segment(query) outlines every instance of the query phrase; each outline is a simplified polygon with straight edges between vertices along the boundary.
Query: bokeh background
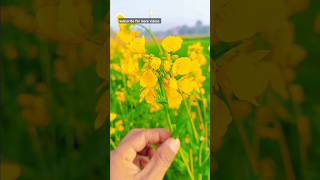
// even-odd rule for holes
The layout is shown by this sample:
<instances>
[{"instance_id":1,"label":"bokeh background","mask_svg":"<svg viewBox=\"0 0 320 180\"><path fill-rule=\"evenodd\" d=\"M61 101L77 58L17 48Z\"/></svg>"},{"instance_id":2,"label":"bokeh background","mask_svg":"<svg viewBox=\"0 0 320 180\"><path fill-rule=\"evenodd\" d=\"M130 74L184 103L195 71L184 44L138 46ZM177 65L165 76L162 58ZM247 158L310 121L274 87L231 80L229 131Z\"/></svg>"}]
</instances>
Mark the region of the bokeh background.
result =
<instances>
[{"instance_id":1,"label":"bokeh background","mask_svg":"<svg viewBox=\"0 0 320 180\"><path fill-rule=\"evenodd\" d=\"M107 28L109 2L102 0L93 1L85 0L73 1L51 0L47 1L35 0L1 0L0 53L0 179L107 179L109 167L107 161L108 151L106 134L108 134L107 128L95 129L97 100L107 87L106 78L105 43L109 37ZM229 1L238 3L223 10L228 1L215 0L210 12L223 15L217 19L212 17L211 38L212 73L217 71L215 64L230 50L248 39L255 39L255 45L259 45L259 49L273 50L271 45L282 41L281 36L288 40L276 46L279 53L285 52L286 58L277 58L284 61L280 68L280 75L272 79L281 81L279 90L271 89L270 84L263 88L263 93L254 96L258 104L239 99L232 93L231 104L224 94L231 94L227 91L222 93L220 82L213 101L213 110L218 117L211 119L212 145L211 166L214 179L319 179L320 145L318 139L320 135L320 104L319 97L320 85L319 81L320 63L320 2L316 0L256 1ZM273 33L277 38L272 41L265 36L256 36L256 32L269 32L255 27L279 27L272 23L279 20L289 22L292 26L283 32ZM249 90L260 83L252 83L248 77L245 81L234 79L235 83L239 82L238 87ZM104 119L108 116L107 107L103 105L99 114ZM267 129L256 131L255 127L260 120ZM276 104L271 104L261 100L268 96ZM245 18L240 21L232 21L234 17ZM291 50L286 49L293 44L298 48ZM299 61L287 63L288 57ZM218 78L218 74L213 74L211 80ZM270 11L257 11L257 7ZM277 8L279 2L283 3L281 8ZM250 16L259 19L251 21ZM285 84L283 92L283 79L286 79ZM290 14L281 14L288 10ZM228 27L228 18L232 23ZM221 83L228 81L222 78ZM224 19L217 24L219 18ZM220 28L225 31L216 32ZM221 32L230 32L222 35Z\"/></svg>"},{"instance_id":2,"label":"bokeh background","mask_svg":"<svg viewBox=\"0 0 320 180\"><path fill-rule=\"evenodd\" d=\"M238 1L214 1L213 24L213 30L214 35L212 39L213 49L211 53L213 60L214 94L217 102L213 104L213 117L211 121L213 134L211 138L213 142L213 156L212 170L214 179L303 179L314 180L320 178L320 145L318 140L320 131L320 97L319 93L320 87L320 32L319 26L320 2L316 0L286 0L254 1L250 0Z\"/></svg>"},{"instance_id":3,"label":"bokeh background","mask_svg":"<svg viewBox=\"0 0 320 180\"><path fill-rule=\"evenodd\" d=\"M15 179L106 179L108 175L107 158L108 154L107 139L107 128L96 129L95 126L97 98L100 92L105 90L105 86L99 86L103 80L97 75L96 68L97 61L106 61L107 23L109 18L108 13L109 2L102 0L95 1L87 0L51 0L47 1L37 0L1 0L0 51L0 141L0 180Z\"/></svg>"}]
</instances>

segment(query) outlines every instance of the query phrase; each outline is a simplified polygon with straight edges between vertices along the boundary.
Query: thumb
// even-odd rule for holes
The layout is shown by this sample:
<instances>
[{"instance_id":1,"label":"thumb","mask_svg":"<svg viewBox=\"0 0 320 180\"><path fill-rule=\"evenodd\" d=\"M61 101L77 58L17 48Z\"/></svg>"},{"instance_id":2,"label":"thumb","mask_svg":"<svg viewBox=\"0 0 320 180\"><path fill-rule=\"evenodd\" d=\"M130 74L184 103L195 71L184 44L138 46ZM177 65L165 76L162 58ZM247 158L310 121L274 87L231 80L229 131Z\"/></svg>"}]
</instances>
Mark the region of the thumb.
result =
<instances>
[{"instance_id":1,"label":"thumb","mask_svg":"<svg viewBox=\"0 0 320 180\"><path fill-rule=\"evenodd\" d=\"M164 176L166 172L172 163L180 147L180 143L179 139L168 138L164 143L163 142L160 146L155 153L155 154L150 161L146 167L142 170L141 175L143 177L146 179L163 179Z\"/></svg>"}]
</instances>

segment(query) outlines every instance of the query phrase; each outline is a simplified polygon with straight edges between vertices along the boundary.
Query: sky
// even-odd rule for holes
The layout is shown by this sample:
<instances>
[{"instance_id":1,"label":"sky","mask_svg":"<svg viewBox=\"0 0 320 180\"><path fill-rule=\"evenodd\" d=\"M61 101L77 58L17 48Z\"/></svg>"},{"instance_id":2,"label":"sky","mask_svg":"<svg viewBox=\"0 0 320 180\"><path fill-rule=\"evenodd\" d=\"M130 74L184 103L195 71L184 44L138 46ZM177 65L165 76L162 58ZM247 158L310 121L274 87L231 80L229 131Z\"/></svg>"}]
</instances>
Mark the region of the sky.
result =
<instances>
[{"instance_id":1,"label":"sky","mask_svg":"<svg viewBox=\"0 0 320 180\"><path fill-rule=\"evenodd\" d=\"M118 23L116 18L119 13L123 15L128 18L143 18L147 17L162 18L162 24L156 24L150 25L153 30L157 31L161 31L169 29L177 26L186 24L191 26L194 25L197 20L201 20L205 26L210 24L210 0L111 0L110 17L111 28L118 31Z\"/></svg>"}]
</instances>

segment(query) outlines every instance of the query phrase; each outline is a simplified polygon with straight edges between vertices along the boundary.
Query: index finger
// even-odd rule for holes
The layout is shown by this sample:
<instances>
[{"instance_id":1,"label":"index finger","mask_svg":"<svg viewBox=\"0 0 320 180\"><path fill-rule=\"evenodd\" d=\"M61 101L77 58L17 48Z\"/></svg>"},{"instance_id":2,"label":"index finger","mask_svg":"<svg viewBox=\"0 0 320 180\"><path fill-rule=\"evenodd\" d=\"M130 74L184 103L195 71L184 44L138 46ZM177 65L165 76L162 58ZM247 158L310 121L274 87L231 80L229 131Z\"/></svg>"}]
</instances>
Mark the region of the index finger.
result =
<instances>
[{"instance_id":1,"label":"index finger","mask_svg":"<svg viewBox=\"0 0 320 180\"><path fill-rule=\"evenodd\" d=\"M169 138L171 135L169 131L163 128L159 128L155 129L142 129L138 131L130 132L121 142L116 150L116 152L126 160L132 162L136 156L137 152L139 152L143 150L147 145L152 144L160 144Z\"/></svg>"}]
</instances>

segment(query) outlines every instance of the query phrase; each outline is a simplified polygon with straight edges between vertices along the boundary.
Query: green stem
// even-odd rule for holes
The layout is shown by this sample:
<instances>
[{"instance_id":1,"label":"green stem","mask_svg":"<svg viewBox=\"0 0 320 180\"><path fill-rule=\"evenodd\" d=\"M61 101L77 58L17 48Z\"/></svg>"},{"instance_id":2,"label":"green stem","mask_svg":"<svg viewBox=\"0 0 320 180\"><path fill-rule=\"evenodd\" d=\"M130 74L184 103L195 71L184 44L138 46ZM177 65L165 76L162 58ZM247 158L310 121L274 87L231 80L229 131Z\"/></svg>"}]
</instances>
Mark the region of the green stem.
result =
<instances>
[{"instance_id":1,"label":"green stem","mask_svg":"<svg viewBox=\"0 0 320 180\"><path fill-rule=\"evenodd\" d=\"M194 123L192 119L190 110L187 105L185 98L183 97L184 104L187 110L189 117L192 127L193 131L196 141L198 141L198 134L195 127Z\"/></svg>"},{"instance_id":2,"label":"green stem","mask_svg":"<svg viewBox=\"0 0 320 180\"><path fill-rule=\"evenodd\" d=\"M113 140L110 138L110 143L112 147L113 150L114 148L115 150L116 146Z\"/></svg>"},{"instance_id":3,"label":"green stem","mask_svg":"<svg viewBox=\"0 0 320 180\"><path fill-rule=\"evenodd\" d=\"M168 109L167 105L165 105L165 107L167 118L168 124L171 132L173 132L173 130L174 130L172 125L171 120Z\"/></svg>"},{"instance_id":4,"label":"green stem","mask_svg":"<svg viewBox=\"0 0 320 180\"><path fill-rule=\"evenodd\" d=\"M188 173L191 179L194 180L194 177L189 166L186 158L181 149L179 151L180 156L181 156L183 161L187 168Z\"/></svg>"},{"instance_id":5,"label":"green stem","mask_svg":"<svg viewBox=\"0 0 320 180\"><path fill-rule=\"evenodd\" d=\"M121 73L122 77L122 81L124 89L125 89L125 92L127 95L128 91L126 77L123 73ZM128 105L128 98L127 100L126 98L124 103L126 104L124 108L126 112L127 116L129 114ZM123 66L123 64L121 63L122 68Z\"/></svg>"},{"instance_id":6,"label":"green stem","mask_svg":"<svg viewBox=\"0 0 320 180\"><path fill-rule=\"evenodd\" d=\"M203 98L208 99L210 99L206 102L208 103L208 107L210 107L210 103L212 102L208 101L211 99L206 97L201 93L200 94L201 99L205 99ZM203 108L202 107L203 113L203 119L207 120L205 119L207 119L206 112L207 112L205 108ZM202 106L204 107L204 105ZM198 104L199 106L199 103ZM210 108L209 109L210 111ZM210 112L209 113L210 115Z\"/></svg>"},{"instance_id":7,"label":"green stem","mask_svg":"<svg viewBox=\"0 0 320 180\"><path fill-rule=\"evenodd\" d=\"M202 164L204 164L209 160L210 156L210 154L208 154L205 158Z\"/></svg>"},{"instance_id":8,"label":"green stem","mask_svg":"<svg viewBox=\"0 0 320 180\"><path fill-rule=\"evenodd\" d=\"M190 161L191 171L193 175L194 173L194 165L193 156L192 149L190 149L189 152Z\"/></svg>"},{"instance_id":9,"label":"green stem","mask_svg":"<svg viewBox=\"0 0 320 180\"><path fill-rule=\"evenodd\" d=\"M202 165L202 154L203 146L203 142L201 142L200 146L199 159L199 167L203 166Z\"/></svg>"},{"instance_id":10,"label":"green stem","mask_svg":"<svg viewBox=\"0 0 320 180\"><path fill-rule=\"evenodd\" d=\"M162 48L157 41L155 36L151 30L144 26L139 24L136 25L142 28L147 32L149 33L152 39L157 46L160 52L160 55L163 55L164 53L163 49ZM192 173L185 155L183 153L181 149L180 148L179 153L184 163L187 168L188 173L191 179L194 180L194 177ZM167 103L166 105L165 103L165 109L167 117L167 122L171 132L175 131L172 125L170 116ZM159 81L161 92L164 98L165 97L166 97L162 83L162 82L159 78ZM191 119L191 116L190 117Z\"/></svg>"},{"instance_id":11,"label":"green stem","mask_svg":"<svg viewBox=\"0 0 320 180\"><path fill-rule=\"evenodd\" d=\"M167 122L170 130L172 133L174 130L171 122L170 113L169 115L168 105L166 104L164 105L165 109L167 118ZM167 98L165 93L164 90L162 82L162 79L159 79L160 89L162 96Z\"/></svg>"},{"instance_id":12,"label":"green stem","mask_svg":"<svg viewBox=\"0 0 320 180\"><path fill-rule=\"evenodd\" d=\"M182 149L180 149L179 152L180 155L185 166L186 166L188 173L189 174L191 179L194 180L194 177L192 173L187 160L185 156L182 151ZM164 105L165 107L167 118L168 124L171 132L175 131L174 130L172 126L170 117L168 109L168 105L166 104ZM164 91L163 84L161 83L162 81L163 80L159 79L160 88L162 96L165 97L166 97L166 95Z\"/></svg>"},{"instance_id":13,"label":"green stem","mask_svg":"<svg viewBox=\"0 0 320 180\"><path fill-rule=\"evenodd\" d=\"M46 169L47 167L47 165L46 165L43 153L43 147L42 149L38 133L36 128L32 126L28 129L29 136L31 137L31 141L33 145L34 150L33 148L35 154L36 154L38 162L37 162L40 168Z\"/></svg>"},{"instance_id":14,"label":"green stem","mask_svg":"<svg viewBox=\"0 0 320 180\"><path fill-rule=\"evenodd\" d=\"M198 102L197 107L198 112L200 119L201 123L204 127L205 136L206 148L209 146L208 138L209 140L208 136L209 137L207 128L202 117L201 111L199 103ZM206 111L204 110L203 110L204 112Z\"/></svg>"}]
</instances>

